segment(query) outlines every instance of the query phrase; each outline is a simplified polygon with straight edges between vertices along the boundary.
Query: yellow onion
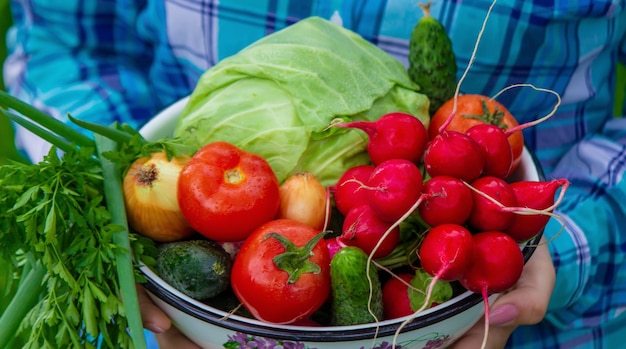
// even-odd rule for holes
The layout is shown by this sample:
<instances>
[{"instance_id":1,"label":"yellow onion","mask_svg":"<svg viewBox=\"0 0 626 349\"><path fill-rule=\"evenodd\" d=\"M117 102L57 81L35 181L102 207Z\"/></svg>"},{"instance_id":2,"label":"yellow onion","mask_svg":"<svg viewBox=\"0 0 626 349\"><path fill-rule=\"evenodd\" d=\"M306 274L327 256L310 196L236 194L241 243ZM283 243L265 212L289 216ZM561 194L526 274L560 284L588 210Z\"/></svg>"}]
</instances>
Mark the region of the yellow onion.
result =
<instances>
[{"instance_id":1,"label":"yellow onion","mask_svg":"<svg viewBox=\"0 0 626 349\"><path fill-rule=\"evenodd\" d=\"M180 240L191 236L194 232L181 212L177 197L177 183L180 172L186 163L191 159L187 156L179 156L168 159L165 152L155 152L149 157L139 158L132 164L123 180L124 197L129 226L140 234L159 242L167 242Z\"/></svg>"},{"instance_id":2,"label":"yellow onion","mask_svg":"<svg viewBox=\"0 0 626 349\"><path fill-rule=\"evenodd\" d=\"M280 206L278 218L287 218L299 221L319 230L324 229L328 219L327 214L328 201L326 189L312 173L306 172L299 172L287 178L281 185L279 190L280 196Z\"/></svg>"}]
</instances>

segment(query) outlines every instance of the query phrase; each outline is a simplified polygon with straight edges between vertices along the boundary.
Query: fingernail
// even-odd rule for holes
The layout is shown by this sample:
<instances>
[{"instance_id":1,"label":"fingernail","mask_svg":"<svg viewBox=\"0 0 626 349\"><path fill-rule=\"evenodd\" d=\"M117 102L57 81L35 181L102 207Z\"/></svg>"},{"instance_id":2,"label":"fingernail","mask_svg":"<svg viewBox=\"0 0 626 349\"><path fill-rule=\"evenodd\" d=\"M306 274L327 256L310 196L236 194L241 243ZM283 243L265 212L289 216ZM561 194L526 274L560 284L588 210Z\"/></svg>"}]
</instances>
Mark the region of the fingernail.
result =
<instances>
[{"instance_id":1,"label":"fingernail","mask_svg":"<svg viewBox=\"0 0 626 349\"><path fill-rule=\"evenodd\" d=\"M514 305L508 304L504 304L504 305L497 307L490 312L489 319L489 324L497 326L504 326L510 324L514 322L518 315L518 310Z\"/></svg>"},{"instance_id":2,"label":"fingernail","mask_svg":"<svg viewBox=\"0 0 626 349\"><path fill-rule=\"evenodd\" d=\"M147 329L156 334L160 334L164 332L165 332L165 330L158 326L154 324L148 323L147 322L146 327Z\"/></svg>"}]
</instances>

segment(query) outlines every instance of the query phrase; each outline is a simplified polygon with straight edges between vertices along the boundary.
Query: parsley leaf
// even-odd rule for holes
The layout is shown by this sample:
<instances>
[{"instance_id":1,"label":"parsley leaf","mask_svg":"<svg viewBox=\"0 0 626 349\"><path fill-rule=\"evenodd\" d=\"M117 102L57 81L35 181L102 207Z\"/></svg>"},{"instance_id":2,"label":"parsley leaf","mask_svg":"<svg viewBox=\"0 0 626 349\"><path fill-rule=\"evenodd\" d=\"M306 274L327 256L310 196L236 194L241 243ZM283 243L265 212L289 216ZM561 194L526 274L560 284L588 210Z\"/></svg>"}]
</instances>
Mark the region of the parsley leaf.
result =
<instances>
[{"instance_id":1,"label":"parsley leaf","mask_svg":"<svg viewBox=\"0 0 626 349\"><path fill-rule=\"evenodd\" d=\"M100 163L92 148L85 147L67 151L61 158L53 147L43 161L37 164L26 164L14 163L0 166L0 263L11 267L12 272L28 274L24 270L34 268L35 263L41 263L44 272L38 286L26 291L37 295L36 302L19 324L18 333L22 343L12 345L30 348L95 348L97 337L107 346L130 348L132 341L127 331L128 324L120 293L120 286L116 269L116 255L122 248L113 242L113 235L125 228L112 222L104 197L104 180ZM152 263L156 249L152 240L131 234L131 248L136 261ZM17 255L28 256L20 260ZM136 274L140 274L135 263Z\"/></svg>"}]
</instances>

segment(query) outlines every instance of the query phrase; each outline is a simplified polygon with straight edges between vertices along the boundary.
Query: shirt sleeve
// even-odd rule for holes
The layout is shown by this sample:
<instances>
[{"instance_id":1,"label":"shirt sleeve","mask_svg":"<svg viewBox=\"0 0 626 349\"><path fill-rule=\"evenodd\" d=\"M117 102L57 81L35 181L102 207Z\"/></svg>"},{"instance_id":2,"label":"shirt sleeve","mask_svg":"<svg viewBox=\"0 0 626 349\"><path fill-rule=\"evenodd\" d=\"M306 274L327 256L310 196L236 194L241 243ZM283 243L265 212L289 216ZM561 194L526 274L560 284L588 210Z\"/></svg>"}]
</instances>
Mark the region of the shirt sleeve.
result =
<instances>
[{"instance_id":1,"label":"shirt sleeve","mask_svg":"<svg viewBox=\"0 0 626 349\"><path fill-rule=\"evenodd\" d=\"M155 113L157 102L150 90L147 77L152 58L150 45L140 40L135 29L136 18L143 7L142 1L127 1L105 2L93 0L72 0L51 2L43 0L13 1L11 5L14 24L9 33L7 42L10 52L4 67L7 88L12 94L66 122L68 113L77 118L106 125L116 121L138 127ZM19 126L16 132L16 143L35 161L39 161L50 146Z\"/></svg>"},{"instance_id":2,"label":"shirt sleeve","mask_svg":"<svg viewBox=\"0 0 626 349\"><path fill-rule=\"evenodd\" d=\"M569 178L570 184L558 213L564 221L552 220L546 228L545 232L557 274L556 284L547 318L560 328L598 326L618 316L626 306L626 298L623 293L626 288L626 258L624 252L626 241L623 225L626 220L626 180L624 176L626 153L626 118L617 118L608 122L601 133L588 138L578 144L563 157L551 176Z\"/></svg>"}]
</instances>

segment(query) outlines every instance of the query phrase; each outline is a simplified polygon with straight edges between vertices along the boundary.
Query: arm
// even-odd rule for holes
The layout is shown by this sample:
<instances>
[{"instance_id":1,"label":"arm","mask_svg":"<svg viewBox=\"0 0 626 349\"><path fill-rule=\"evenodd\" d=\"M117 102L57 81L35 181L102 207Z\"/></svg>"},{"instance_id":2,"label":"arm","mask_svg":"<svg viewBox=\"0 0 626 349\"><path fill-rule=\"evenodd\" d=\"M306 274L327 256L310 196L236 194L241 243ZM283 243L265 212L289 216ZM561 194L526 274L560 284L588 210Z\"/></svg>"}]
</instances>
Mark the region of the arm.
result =
<instances>
[{"instance_id":1,"label":"arm","mask_svg":"<svg viewBox=\"0 0 626 349\"><path fill-rule=\"evenodd\" d=\"M595 341L606 347L620 346L623 335L619 332L625 321L622 311L626 305L626 300L619 295L626 286L626 270L622 267L626 261L623 248L626 238L624 231L626 219L626 182L622 179L625 167L623 160L626 149L626 119L619 118L609 121L601 132L585 139L572 148L562 159L550 176L568 178L571 184L557 213L566 221L565 226L555 218L549 222L544 235L556 273L556 282L544 321L535 326L519 326L509 339L508 346L515 348L530 348L567 343L576 343L583 346ZM536 298L525 297L522 309L528 308ZM538 275L553 274L544 268ZM515 324L521 324L517 318Z\"/></svg>"},{"instance_id":2,"label":"arm","mask_svg":"<svg viewBox=\"0 0 626 349\"><path fill-rule=\"evenodd\" d=\"M571 184L557 213L565 220L565 224L553 218L546 227L542 242L527 265L518 283L492 305L490 317L489 344L502 349L508 341L508 347L521 348L532 348L560 343L588 343L594 339L609 346L616 345L615 340L620 341L623 336L611 330L620 327L624 320L621 314L626 306L626 300L618 294L626 287L626 270L621 267L626 261L623 247L626 240L623 227L626 220L626 182L622 179L626 166L623 160L626 153L626 119L621 118L609 121L601 133L588 138L578 144L564 156L551 176L555 178L568 178ZM453 348L471 348L479 346L483 339L484 327L481 320ZM539 324L535 326L518 326Z\"/></svg>"},{"instance_id":3,"label":"arm","mask_svg":"<svg viewBox=\"0 0 626 349\"><path fill-rule=\"evenodd\" d=\"M623 177L625 169L623 159L626 149L626 119L621 118L609 121L600 133L581 142L565 155L553 173L553 176L569 178L572 184L560 210L567 223L564 231L560 233L560 223L552 221L546 231L547 238L554 239L549 245L557 273L557 285L549 310L548 318L555 324L562 328L574 326L593 326L614 319L626 305L626 299L614 296L626 286L626 269L618 267L626 262L622 246L626 240L624 229L626 221L626 181Z\"/></svg>"},{"instance_id":4,"label":"arm","mask_svg":"<svg viewBox=\"0 0 626 349\"><path fill-rule=\"evenodd\" d=\"M13 94L61 120L67 120L66 114L71 113L74 117L104 124L109 124L115 121L127 123L134 127L142 125L156 110L156 103L146 78L151 59L151 48L139 39L134 28L136 18L143 5L139 1L133 9L119 2L106 2L73 0L53 3L41 0L27 2L12 1L12 6L14 25L8 36L9 55L5 65L7 89ZM38 161L48 150L49 146L20 127L16 133L17 142L29 155L33 161Z\"/></svg>"}]
</instances>

